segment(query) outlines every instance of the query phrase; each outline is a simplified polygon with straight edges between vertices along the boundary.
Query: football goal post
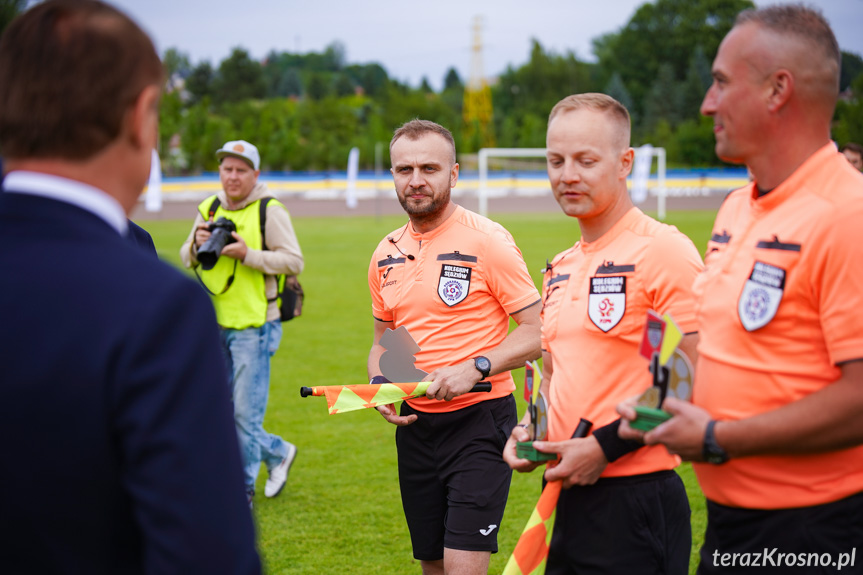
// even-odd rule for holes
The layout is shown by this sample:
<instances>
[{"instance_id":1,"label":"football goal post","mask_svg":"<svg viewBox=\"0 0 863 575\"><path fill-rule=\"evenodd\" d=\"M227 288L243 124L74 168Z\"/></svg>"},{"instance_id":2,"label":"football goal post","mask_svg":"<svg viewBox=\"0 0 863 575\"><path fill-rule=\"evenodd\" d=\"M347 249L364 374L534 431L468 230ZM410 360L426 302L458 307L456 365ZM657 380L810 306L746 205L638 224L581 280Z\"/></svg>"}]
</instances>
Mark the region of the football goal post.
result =
<instances>
[{"instance_id":1,"label":"football goal post","mask_svg":"<svg viewBox=\"0 0 863 575\"><path fill-rule=\"evenodd\" d=\"M659 220L664 220L666 213L666 160L665 149L646 145L636 149L636 159L632 175L632 192L633 199L636 203L640 203L647 197L647 185L652 166L653 157L657 157L657 179L655 193L657 197L657 215ZM546 157L546 148L481 148L478 153L478 168L479 172L478 191L478 210L480 215L487 216L488 210L488 166L490 157Z\"/></svg>"},{"instance_id":2,"label":"football goal post","mask_svg":"<svg viewBox=\"0 0 863 575\"><path fill-rule=\"evenodd\" d=\"M481 148L478 153L478 168L479 172L478 193L478 208L480 215L487 217L488 207L488 157L546 157L546 148Z\"/></svg>"}]
</instances>

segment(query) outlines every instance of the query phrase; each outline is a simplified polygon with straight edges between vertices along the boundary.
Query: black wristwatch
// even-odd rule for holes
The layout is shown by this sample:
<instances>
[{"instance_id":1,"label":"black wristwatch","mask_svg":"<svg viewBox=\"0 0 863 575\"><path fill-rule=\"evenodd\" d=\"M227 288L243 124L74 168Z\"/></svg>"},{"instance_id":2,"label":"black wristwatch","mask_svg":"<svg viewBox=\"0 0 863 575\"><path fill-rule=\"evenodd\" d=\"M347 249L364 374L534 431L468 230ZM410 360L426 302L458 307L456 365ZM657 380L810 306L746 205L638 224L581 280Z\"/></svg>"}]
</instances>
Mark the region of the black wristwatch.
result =
<instances>
[{"instance_id":1,"label":"black wristwatch","mask_svg":"<svg viewBox=\"0 0 863 575\"><path fill-rule=\"evenodd\" d=\"M488 378L491 368L491 364L487 357L479 356L474 359L475 368L481 373L483 379Z\"/></svg>"},{"instance_id":2,"label":"black wristwatch","mask_svg":"<svg viewBox=\"0 0 863 575\"><path fill-rule=\"evenodd\" d=\"M729 458L727 453L717 442L715 437L714 428L717 421L712 419L708 424L705 432L703 446L702 450L705 461L712 464L717 465L725 463Z\"/></svg>"}]
</instances>

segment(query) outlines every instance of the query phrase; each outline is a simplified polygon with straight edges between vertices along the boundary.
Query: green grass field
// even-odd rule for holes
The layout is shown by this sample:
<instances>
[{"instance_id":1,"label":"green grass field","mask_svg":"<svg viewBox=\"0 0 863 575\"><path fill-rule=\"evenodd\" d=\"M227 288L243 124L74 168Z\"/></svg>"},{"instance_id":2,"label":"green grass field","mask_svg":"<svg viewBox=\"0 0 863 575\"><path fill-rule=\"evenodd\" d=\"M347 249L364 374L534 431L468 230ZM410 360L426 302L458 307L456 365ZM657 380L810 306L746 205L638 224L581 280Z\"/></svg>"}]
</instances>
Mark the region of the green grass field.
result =
<instances>
[{"instance_id":1,"label":"green grass field","mask_svg":"<svg viewBox=\"0 0 863 575\"><path fill-rule=\"evenodd\" d=\"M274 360L266 428L298 445L299 452L284 493L272 500L262 497L266 471L262 469L255 506L260 550L269 574L386 574L420 573L420 565L413 560L398 489L393 427L372 410L329 416L323 398L300 398L299 386L366 383L366 363L373 328L366 277L370 254L382 236L404 223L404 217L358 217L350 218L294 218L294 223L307 263L301 279L306 295L302 318L284 324L284 338ZM546 259L571 246L579 236L577 222L558 213L541 214L491 214L514 235L538 287ZM499 538L500 552L492 557L490 573L501 573L538 497L541 477L538 471L531 474L515 474ZM191 226L191 219L180 221L139 221L152 234L161 258L180 267L178 251ZM715 213L708 211L671 212L666 220L687 234L703 254ZM689 571L693 572L706 521L703 497L688 463L679 468L691 500L694 556ZM520 414L525 411L521 391L516 391ZM513 374L519 386L524 379L521 370Z\"/></svg>"}]
</instances>

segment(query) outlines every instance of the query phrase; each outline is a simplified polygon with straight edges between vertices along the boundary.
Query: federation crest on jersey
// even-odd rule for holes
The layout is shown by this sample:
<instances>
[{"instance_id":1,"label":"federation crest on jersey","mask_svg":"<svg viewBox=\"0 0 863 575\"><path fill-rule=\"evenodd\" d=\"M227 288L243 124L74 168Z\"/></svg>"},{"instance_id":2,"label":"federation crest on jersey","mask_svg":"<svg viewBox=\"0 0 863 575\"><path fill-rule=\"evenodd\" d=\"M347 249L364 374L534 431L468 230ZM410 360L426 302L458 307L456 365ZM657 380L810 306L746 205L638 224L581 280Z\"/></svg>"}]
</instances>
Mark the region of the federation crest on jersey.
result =
<instances>
[{"instance_id":1,"label":"federation crest on jersey","mask_svg":"<svg viewBox=\"0 0 863 575\"><path fill-rule=\"evenodd\" d=\"M588 303L588 316L597 327L604 332L608 332L620 322L624 315L626 307L626 276L600 276L590 278L590 287Z\"/></svg>"},{"instance_id":2,"label":"federation crest on jersey","mask_svg":"<svg viewBox=\"0 0 863 575\"><path fill-rule=\"evenodd\" d=\"M472 268L448 264L441 265L441 273L439 281L438 290L439 296L444 303L450 307L459 303L465 299L469 293Z\"/></svg>"},{"instance_id":3,"label":"federation crest on jersey","mask_svg":"<svg viewBox=\"0 0 863 575\"><path fill-rule=\"evenodd\" d=\"M748 331L754 331L768 324L776 314L784 293L786 273L784 269L758 261L756 261L752 271L744 286L738 302L738 314L743 327Z\"/></svg>"}]
</instances>

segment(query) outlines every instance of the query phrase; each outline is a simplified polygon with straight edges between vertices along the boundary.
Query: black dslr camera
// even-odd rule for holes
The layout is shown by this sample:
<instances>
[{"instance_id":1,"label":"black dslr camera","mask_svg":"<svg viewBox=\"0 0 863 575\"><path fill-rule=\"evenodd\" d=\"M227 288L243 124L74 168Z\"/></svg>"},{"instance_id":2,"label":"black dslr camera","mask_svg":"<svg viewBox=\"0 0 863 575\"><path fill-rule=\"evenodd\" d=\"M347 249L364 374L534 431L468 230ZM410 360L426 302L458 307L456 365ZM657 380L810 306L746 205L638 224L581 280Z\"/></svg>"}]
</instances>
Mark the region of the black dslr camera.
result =
<instances>
[{"instance_id":1,"label":"black dslr camera","mask_svg":"<svg viewBox=\"0 0 863 575\"><path fill-rule=\"evenodd\" d=\"M234 222L224 217L220 217L214 222L209 223L208 228L211 233L210 237L201 247L197 253L197 258L204 270L209 270L213 268L221 254L222 249L227 245L236 242L232 235L237 229Z\"/></svg>"}]
</instances>

